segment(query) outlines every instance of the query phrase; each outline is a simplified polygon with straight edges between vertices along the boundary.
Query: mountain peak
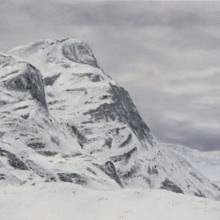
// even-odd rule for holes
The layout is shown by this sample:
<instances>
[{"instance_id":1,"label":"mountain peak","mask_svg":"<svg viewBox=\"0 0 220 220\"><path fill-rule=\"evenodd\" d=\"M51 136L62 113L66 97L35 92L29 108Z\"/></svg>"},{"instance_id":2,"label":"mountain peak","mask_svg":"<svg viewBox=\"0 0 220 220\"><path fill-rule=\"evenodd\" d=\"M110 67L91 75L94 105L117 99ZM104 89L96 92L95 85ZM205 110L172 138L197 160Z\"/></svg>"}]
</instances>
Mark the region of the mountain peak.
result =
<instances>
[{"instance_id":1,"label":"mountain peak","mask_svg":"<svg viewBox=\"0 0 220 220\"><path fill-rule=\"evenodd\" d=\"M52 59L48 60L50 62L57 59L60 61L61 57L63 59L67 59L74 62L83 64L87 64L95 67L99 67L90 47L89 48L88 44L80 40L72 38L68 38L59 40L55 39L50 39L42 40L30 43L26 45L17 47L10 51L8 52L18 56L21 54L24 56L28 56L33 53L36 53L40 55L44 55L46 60L46 58L50 58Z\"/></svg>"}]
</instances>

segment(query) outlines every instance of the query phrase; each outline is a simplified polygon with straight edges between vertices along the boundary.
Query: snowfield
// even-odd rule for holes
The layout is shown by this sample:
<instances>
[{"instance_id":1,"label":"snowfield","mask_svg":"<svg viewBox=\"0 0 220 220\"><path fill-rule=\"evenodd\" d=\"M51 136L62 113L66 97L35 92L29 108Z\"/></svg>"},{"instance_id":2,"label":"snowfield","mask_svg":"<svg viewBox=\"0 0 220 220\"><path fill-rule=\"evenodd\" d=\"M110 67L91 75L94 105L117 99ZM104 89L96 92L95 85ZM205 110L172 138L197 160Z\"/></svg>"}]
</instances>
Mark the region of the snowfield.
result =
<instances>
[{"instance_id":1,"label":"snowfield","mask_svg":"<svg viewBox=\"0 0 220 220\"><path fill-rule=\"evenodd\" d=\"M134 220L195 220L220 220L220 202L203 198L175 193L164 190L148 189L144 190L130 189L107 191L88 189L68 183L45 183L34 186L26 185L17 187L9 185L4 187L0 193L0 219L3 220L86 220Z\"/></svg>"}]
</instances>

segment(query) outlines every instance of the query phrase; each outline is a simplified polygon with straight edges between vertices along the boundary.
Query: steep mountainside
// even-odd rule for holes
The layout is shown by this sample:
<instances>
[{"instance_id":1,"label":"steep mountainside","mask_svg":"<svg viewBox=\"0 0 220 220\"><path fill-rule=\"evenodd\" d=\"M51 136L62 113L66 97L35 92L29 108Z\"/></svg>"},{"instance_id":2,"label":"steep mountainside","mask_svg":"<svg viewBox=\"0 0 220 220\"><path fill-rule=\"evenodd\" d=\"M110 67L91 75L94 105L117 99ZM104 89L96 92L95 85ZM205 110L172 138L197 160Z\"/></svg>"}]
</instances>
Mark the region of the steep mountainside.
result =
<instances>
[{"instance_id":1,"label":"steep mountainside","mask_svg":"<svg viewBox=\"0 0 220 220\"><path fill-rule=\"evenodd\" d=\"M220 152L218 151L213 151L205 152L183 146L167 144L163 144L162 146L168 150L173 152L179 157L186 160L195 168L201 173L205 176L207 177L213 182L220 185Z\"/></svg>"},{"instance_id":2,"label":"steep mountainside","mask_svg":"<svg viewBox=\"0 0 220 220\"><path fill-rule=\"evenodd\" d=\"M26 70L25 81L20 74L21 69L18 64L24 61L18 61L16 73L11 68L5 68L5 60L15 59L8 56L4 56L1 66L1 75L13 77L3 82L1 90L10 94L15 93L18 105L30 99L35 108L27 106L26 110L34 109L35 115L31 117L23 118L28 126L36 128L36 136L26 131L25 142L22 135L15 139L10 148L14 150L18 142L27 143L21 146L23 150L30 149L35 153L25 152L28 157L35 155L36 163L40 163L45 172L49 170L55 172L55 177L46 181L67 181L85 185L97 186L97 182L109 188L122 187L162 188L179 193L186 193L199 196L214 198L218 198L219 188L212 183L193 168L188 162L165 150L156 143L149 129L140 116L127 91L122 88L103 72L99 66L89 46L84 42L74 39L65 39L63 40L43 40L13 49L9 53L26 61L26 65L34 69L36 77L28 77L33 71ZM10 123L10 114L5 116L3 128L6 126L13 130L6 134L2 130L2 140L5 136L13 137L21 132L14 122ZM21 118L18 112L3 100L3 107L14 114L16 119ZM23 158L22 162L30 170L34 171ZM10 159L7 153L8 160L7 168L13 170L10 166ZM4 151L8 148L6 145L0 158L5 157ZM21 151L13 152L15 156L19 155ZM34 78L37 82L33 84L30 79ZM39 72L43 73L43 82ZM20 75L17 81L16 75ZM17 93L13 90L15 86ZM17 97L20 93L24 95ZM38 128L41 135L38 135ZM44 138L43 142L40 138Z\"/></svg>"}]
</instances>

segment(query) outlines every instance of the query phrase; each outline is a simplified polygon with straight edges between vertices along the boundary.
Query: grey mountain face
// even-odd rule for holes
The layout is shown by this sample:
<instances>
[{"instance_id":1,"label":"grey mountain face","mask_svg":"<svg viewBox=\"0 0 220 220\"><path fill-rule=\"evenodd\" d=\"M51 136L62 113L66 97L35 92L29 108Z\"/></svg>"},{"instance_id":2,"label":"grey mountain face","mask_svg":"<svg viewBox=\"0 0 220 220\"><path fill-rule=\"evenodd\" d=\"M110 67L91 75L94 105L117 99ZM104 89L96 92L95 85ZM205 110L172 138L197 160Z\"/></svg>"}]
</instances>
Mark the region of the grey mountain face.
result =
<instances>
[{"instance_id":1,"label":"grey mountain face","mask_svg":"<svg viewBox=\"0 0 220 220\"><path fill-rule=\"evenodd\" d=\"M85 186L103 188L133 187L150 188L160 188L169 190L179 193L184 193L213 198L218 198L219 188L198 172L187 162L179 159L176 155L166 151L155 141L148 127L139 114L127 91L121 87L102 71L89 47L86 43L73 39L63 40L45 40L12 49L9 53L26 61L22 61L8 55L1 55L0 67L1 71L1 101L1 123L0 136L1 140L0 163L0 183L35 184L41 181L58 181L71 182Z\"/></svg>"}]
</instances>

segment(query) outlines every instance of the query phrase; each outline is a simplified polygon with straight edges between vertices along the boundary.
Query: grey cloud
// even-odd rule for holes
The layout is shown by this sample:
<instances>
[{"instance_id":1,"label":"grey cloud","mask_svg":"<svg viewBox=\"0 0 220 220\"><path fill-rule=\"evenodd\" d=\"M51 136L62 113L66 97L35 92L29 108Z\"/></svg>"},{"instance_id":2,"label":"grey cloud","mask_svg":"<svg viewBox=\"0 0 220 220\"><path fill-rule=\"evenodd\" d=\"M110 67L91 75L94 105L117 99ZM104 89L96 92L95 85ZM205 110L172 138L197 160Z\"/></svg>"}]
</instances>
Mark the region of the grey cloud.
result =
<instances>
[{"instance_id":1,"label":"grey cloud","mask_svg":"<svg viewBox=\"0 0 220 220\"><path fill-rule=\"evenodd\" d=\"M140 1L134 3L132 2L121 2L113 3L105 1L106 2L87 2L85 6L80 2L76 2L73 4L65 4L61 3L53 4L52 3L53 9L57 10L61 12L65 11L64 17L61 19L65 19L71 22L75 19L76 22L89 23L95 25L105 24L109 25L118 26L132 26L133 28L139 26L160 25L164 26L165 25L176 28L188 28L192 26L207 25L219 26L220 24L218 19L220 15L217 13L213 13L210 16L209 10L206 10L206 6L212 7L213 11L216 12L216 8L220 8L220 4L216 4L204 3L204 7L198 7L198 4L187 2L189 3L183 3L175 4L177 3L157 2L148 2L148 3ZM191 10L196 6L197 11L199 12L195 13L195 10ZM44 9L46 4L43 4ZM49 5L51 6L51 2Z\"/></svg>"},{"instance_id":2,"label":"grey cloud","mask_svg":"<svg viewBox=\"0 0 220 220\"><path fill-rule=\"evenodd\" d=\"M169 139L169 143L176 144L184 145L190 147L188 146L202 150L219 150L219 144L220 140L219 133L214 130L210 130L194 128L193 126L190 126L190 121L187 123L168 123L165 121L158 120L157 123L155 120L151 125L153 133L154 131L157 135L157 139L163 142L167 143L168 138ZM173 129L174 126L178 128L179 129Z\"/></svg>"},{"instance_id":3,"label":"grey cloud","mask_svg":"<svg viewBox=\"0 0 220 220\"><path fill-rule=\"evenodd\" d=\"M109 1L101 2L90 2L47 0L21 0L17 1L7 0L0 0L0 31L1 35L0 50L4 52L18 45L44 38L57 38L76 37L88 42L103 69L129 91L143 117L157 138L164 142L179 144L184 144L190 147L206 150L220 149L220 141L218 137L220 130L220 123L219 118L220 104L217 100L220 91L218 87L219 81L220 64L219 60L220 54L220 3L214 2L208 3L184 2L113 2Z\"/></svg>"},{"instance_id":4,"label":"grey cloud","mask_svg":"<svg viewBox=\"0 0 220 220\"><path fill-rule=\"evenodd\" d=\"M201 150L218 150L219 148L220 139L219 135L220 131L220 126L211 126L218 121L219 115L220 104L214 107L207 105L196 105L191 101L193 100L192 95L181 97L174 95L172 96L163 91L156 89L140 87L136 86L130 93L136 102L138 108L140 112L145 118L145 120L150 127L153 133L159 141L169 143L177 144L181 144L192 147L197 148ZM125 85L128 87L130 85ZM145 97L143 101L143 96Z\"/></svg>"},{"instance_id":5,"label":"grey cloud","mask_svg":"<svg viewBox=\"0 0 220 220\"><path fill-rule=\"evenodd\" d=\"M200 84L206 84L208 83L212 85L219 85L220 83L220 72L216 72L212 73L208 73L207 75L203 76L196 76L198 77L194 76L188 77L184 79L174 79L169 81L170 84L173 85L171 84L178 85L183 85L183 84L185 85L190 83L191 84L199 83Z\"/></svg>"}]
</instances>

